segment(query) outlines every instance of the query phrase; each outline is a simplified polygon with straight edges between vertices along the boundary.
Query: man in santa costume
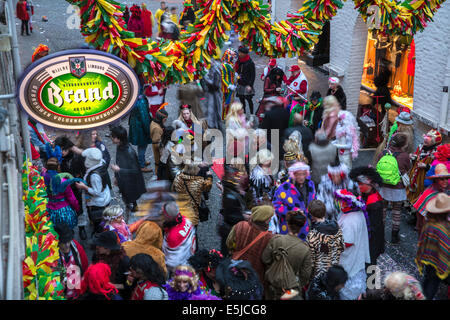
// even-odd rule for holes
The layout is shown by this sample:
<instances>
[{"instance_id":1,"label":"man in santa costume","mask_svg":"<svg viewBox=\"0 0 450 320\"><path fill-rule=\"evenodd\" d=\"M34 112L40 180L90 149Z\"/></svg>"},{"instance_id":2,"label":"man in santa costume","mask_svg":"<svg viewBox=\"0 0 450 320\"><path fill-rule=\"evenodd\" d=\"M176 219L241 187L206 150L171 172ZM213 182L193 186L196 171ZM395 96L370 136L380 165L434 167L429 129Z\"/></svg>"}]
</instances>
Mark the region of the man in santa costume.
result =
<instances>
[{"instance_id":1,"label":"man in santa costume","mask_svg":"<svg viewBox=\"0 0 450 320\"><path fill-rule=\"evenodd\" d=\"M149 108L153 118L155 118L156 114L156 113L164 102L165 94L166 90L161 82L154 82L156 83L152 83L146 87L144 92L149 104Z\"/></svg>"},{"instance_id":2,"label":"man in santa costume","mask_svg":"<svg viewBox=\"0 0 450 320\"><path fill-rule=\"evenodd\" d=\"M288 86L290 92L292 92L296 94L300 94L304 96L306 96L306 95L308 91L308 81L304 73L303 73L298 65L293 65L288 71L292 72L291 77L287 79L286 83Z\"/></svg>"}]
</instances>

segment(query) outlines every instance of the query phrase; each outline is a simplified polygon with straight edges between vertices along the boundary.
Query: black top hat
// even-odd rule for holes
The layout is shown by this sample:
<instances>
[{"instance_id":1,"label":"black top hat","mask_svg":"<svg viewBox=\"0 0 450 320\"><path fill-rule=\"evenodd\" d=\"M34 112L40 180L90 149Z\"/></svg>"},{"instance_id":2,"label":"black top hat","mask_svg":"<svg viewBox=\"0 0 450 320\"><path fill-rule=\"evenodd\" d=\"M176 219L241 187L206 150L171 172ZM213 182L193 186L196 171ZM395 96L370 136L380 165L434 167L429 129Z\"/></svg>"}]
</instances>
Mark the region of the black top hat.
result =
<instances>
[{"instance_id":1,"label":"black top hat","mask_svg":"<svg viewBox=\"0 0 450 320\"><path fill-rule=\"evenodd\" d=\"M115 232L111 231L105 231L103 232L95 235L94 239L93 240L93 244L96 246L103 247L112 250L119 250L121 247L119 243L118 237Z\"/></svg>"}]
</instances>

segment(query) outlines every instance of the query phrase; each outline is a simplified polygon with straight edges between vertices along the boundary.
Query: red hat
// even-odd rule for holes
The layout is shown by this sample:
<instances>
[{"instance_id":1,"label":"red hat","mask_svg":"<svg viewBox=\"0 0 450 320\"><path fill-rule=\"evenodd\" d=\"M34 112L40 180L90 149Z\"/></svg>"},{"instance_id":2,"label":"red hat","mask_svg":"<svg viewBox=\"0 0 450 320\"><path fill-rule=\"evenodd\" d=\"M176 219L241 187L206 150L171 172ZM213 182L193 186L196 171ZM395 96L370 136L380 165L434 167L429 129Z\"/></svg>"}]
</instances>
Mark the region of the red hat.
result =
<instances>
[{"instance_id":1,"label":"red hat","mask_svg":"<svg viewBox=\"0 0 450 320\"><path fill-rule=\"evenodd\" d=\"M276 63L276 59L272 58L271 60L270 58L269 65L269 66L273 67L276 66L277 62Z\"/></svg>"},{"instance_id":2,"label":"red hat","mask_svg":"<svg viewBox=\"0 0 450 320\"><path fill-rule=\"evenodd\" d=\"M294 65L288 70L292 72L295 71L300 71L301 70L299 66L298 65Z\"/></svg>"}]
</instances>

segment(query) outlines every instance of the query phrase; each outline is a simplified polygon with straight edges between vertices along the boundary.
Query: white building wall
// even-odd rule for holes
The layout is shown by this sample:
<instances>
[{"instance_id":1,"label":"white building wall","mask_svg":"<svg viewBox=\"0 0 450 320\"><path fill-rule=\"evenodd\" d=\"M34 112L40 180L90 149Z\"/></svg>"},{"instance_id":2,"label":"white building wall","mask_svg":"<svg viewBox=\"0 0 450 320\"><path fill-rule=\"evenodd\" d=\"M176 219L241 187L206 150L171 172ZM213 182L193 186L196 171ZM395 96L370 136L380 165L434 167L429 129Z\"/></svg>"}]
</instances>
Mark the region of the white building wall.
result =
<instances>
[{"instance_id":1,"label":"white building wall","mask_svg":"<svg viewBox=\"0 0 450 320\"><path fill-rule=\"evenodd\" d=\"M415 35L416 52L416 60L414 86L414 92L413 113L418 116L426 123L435 127L439 124L443 94L443 89L445 77L449 76L450 70L446 70L450 53L450 2L447 1L442 4L440 9L436 13L433 19L424 30L424 31ZM446 125L450 123L447 114Z\"/></svg>"}]
</instances>

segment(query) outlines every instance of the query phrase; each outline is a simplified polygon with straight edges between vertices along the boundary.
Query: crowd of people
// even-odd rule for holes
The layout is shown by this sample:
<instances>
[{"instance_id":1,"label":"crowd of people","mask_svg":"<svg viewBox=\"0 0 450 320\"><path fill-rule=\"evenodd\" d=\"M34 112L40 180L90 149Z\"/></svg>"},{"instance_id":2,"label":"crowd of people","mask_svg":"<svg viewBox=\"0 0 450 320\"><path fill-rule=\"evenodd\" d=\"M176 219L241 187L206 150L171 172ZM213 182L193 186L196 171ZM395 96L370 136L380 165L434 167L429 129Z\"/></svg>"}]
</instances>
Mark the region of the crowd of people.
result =
<instances>
[{"instance_id":1,"label":"crowd of people","mask_svg":"<svg viewBox=\"0 0 450 320\"><path fill-rule=\"evenodd\" d=\"M346 109L346 97L337 77L329 77L329 89L324 97L316 90L308 97L308 79L298 65L291 66L289 78L272 58L260 78L264 83L264 93L256 111L254 105L256 70L247 48L241 45L238 50L227 49L221 57L214 57L211 68L202 80L178 87L179 116L169 124L165 101L166 85L160 82L143 84L139 97L129 116L127 129L120 125L111 127L109 135L116 148L113 159L96 130L78 132L75 143L65 135L50 139L39 124L29 120L33 160L41 170L48 193L47 210L59 236L60 266L66 270L79 269L82 277L79 288L69 284L73 277L65 276L66 299L197 300L371 300L414 300L433 299L440 284L449 282L450 210L449 182L450 149L436 129L428 132L415 152L411 148L412 121L409 112L400 112L375 157L373 165L352 167L360 148L359 126L354 115ZM387 275L381 289L367 288L368 266L377 264L377 259L385 250L386 215L392 214L391 243L398 245L402 208L410 213L419 237L416 265L424 276L421 282L402 271ZM210 219L209 196L215 175L219 180L217 186L222 192L221 207L215 232L221 238L220 247L209 251L198 247L198 225ZM211 128L226 132L224 160L212 164L201 157L211 142L206 138ZM154 19L146 8L134 5L127 21L129 29L147 38L146 25ZM165 16L174 24L163 2L155 14L161 37L168 37ZM81 240L92 239L95 255L89 260L82 245L73 238L77 226ZM113 185L118 188L124 207L113 198ZM145 160L148 144L152 145L153 162ZM146 185L143 176L153 172L152 182ZM182 25L189 25L190 13L184 13ZM129 214L140 218L130 224ZM88 235L89 224L93 232Z\"/></svg>"}]
</instances>

